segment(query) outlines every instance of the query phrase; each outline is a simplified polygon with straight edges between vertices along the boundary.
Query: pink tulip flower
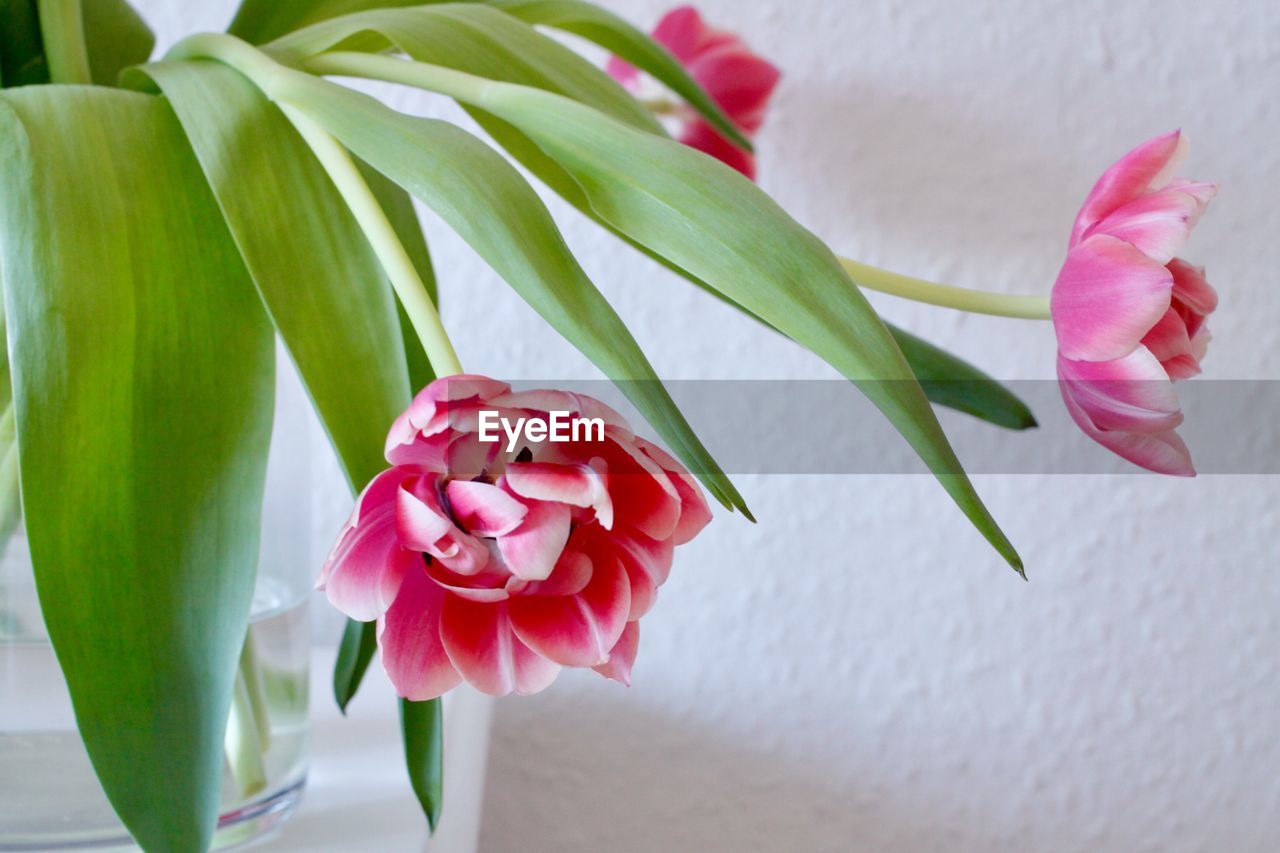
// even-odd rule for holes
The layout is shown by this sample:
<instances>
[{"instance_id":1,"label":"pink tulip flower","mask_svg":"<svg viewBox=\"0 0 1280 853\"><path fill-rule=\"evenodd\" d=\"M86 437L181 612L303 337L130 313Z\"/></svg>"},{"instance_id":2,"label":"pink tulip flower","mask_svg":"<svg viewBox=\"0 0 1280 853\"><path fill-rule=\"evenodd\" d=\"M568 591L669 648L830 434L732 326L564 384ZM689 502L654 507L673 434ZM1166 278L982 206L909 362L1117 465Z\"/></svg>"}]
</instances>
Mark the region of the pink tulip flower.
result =
<instances>
[{"instance_id":1,"label":"pink tulip flower","mask_svg":"<svg viewBox=\"0 0 1280 853\"><path fill-rule=\"evenodd\" d=\"M769 100L781 74L776 67L750 50L736 34L708 26L692 6L682 6L669 11L653 29L652 36L672 53L746 136L751 137L761 128ZM681 105L676 112L679 125L676 134L679 141L721 160L754 180L756 171L754 156L731 143L689 107ZM614 55L607 64L608 72L635 93L641 93L646 83L636 68Z\"/></svg>"},{"instance_id":2,"label":"pink tulip flower","mask_svg":"<svg viewBox=\"0 0 1280 853\"><path fill-rule=\"evenodd\" d=\"M562 667L590 667L608 677L628 684L638 645L638 621L651 607L671 568L674 546L690 541L712 518L699 486L680 464L656 446L636 436L620 415L591 397L553 390L513 392L508 385L481 376L455 376L430 383L391 427L385 452L392 467L374 478L357 500L355 510L324 566L319 585L338 609L356 620L378 620L377 634L385 669L400 695L415 701L436 697L464 681L489 695L530 694L550 686ZM600 422L598 431L586 425L573 441L532 440L532 430L513 436L506 431L521 418L552 424L557 413ZM497 441L491 441L495 418L505 419Z\"/></svg>"},{"instance_id":3,"label":"pink tulip flower","mask_svg":"<svg viewBox=\"0 0 1280 853\"><path fill-rule=\"evenodd\" d=\"M1075 221L1066 261L1052 289L1051 312L1059 346L1058 371L1062 395L1071 416L1086 434L1123 458L1152 471L1189 477L1195 474L1189 450L1175 430L1183 418L1172 381L1197 375L1210 338L1205 318L1217 307L1217 297L1201 269L1175 257L1217 189L1215 184L1174 177L1188 148L1185 136L1176 131L1141 144L1106 171L1089 194Z\"/></svg>"}]
</instances>

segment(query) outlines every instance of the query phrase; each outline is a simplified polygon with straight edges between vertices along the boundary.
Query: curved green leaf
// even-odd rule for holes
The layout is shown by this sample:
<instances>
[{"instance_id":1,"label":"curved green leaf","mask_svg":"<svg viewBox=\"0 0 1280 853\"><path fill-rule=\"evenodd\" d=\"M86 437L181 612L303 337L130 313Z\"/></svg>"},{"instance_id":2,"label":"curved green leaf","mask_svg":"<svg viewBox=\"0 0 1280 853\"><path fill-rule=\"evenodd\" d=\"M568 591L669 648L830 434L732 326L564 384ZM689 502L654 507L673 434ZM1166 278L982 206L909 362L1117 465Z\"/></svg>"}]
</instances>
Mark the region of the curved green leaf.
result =
<instances>
[{"instance_id":1,"label":"curved green leaf","mask_svg":"<svg viewBox=\"0 0 1280 853\"><path fill-rule=\"evenodd\" d=\"M253 44L261 44L280 37L298 28L341 15L378 8L393 8L422 5L425 0L242 0L227 32Z\"/></svg>"},{"instance_id":2,"label":"curved green leaf","mask_svg":"<svg viewBox=\"0 0 1280 853\"><path fill-rule=\"evenodd\" d=\"M159 62L138 69L157 84L174 107L268 311L294 361L354 489L358 490L387 465L382 455L386 430L407 404L410 396L404 349L391 291L369 245L326 174L279 110L239 73L217 62Z\"/></svg>"},{"instance_id":3,"label":"curved green leaf","mask_svg":"<svg viewBox=\"0 0 1280 853\"><path fill-rule=\"evenodd\" d=\"M763 191L732 169L686 146L630 127L584 105L546 91L473 77L450 69L361 54L326 54L305 63L316 72L376 77L441 92L498 116L523 132L576 181L596 214L621 232L704 281L824 359L858 385L909 442L972 522L1017 571L1022 572L1020 558L982 503L949 444L909 366L891 335L825 244L791 218Z\"/></svg>"},{"instance_id":4,"label":"curved green leaf","mask_svg":"<svg viewBox=\"0 0 1280 853\"><path fill-rule=\"evenodd\" d=\"M144 21L126 0L83 0L82 5L86 43L90 67L94 83L106 86L115 86L121 72L127 67L145 62L149 58L155 42L153 33Z\"/></svg>"},{"instance_id":5,"label":"curved green leaf","mask_svg":"<svg viewBox=\"0 0 1280 853\"><path fill-rule=\"evenodd\" d=\"M443 729L442 702L439 698L420 702L400 699L400 714L406 766L412 787L433 832L437 826L441 810L443 789Z\"/></svg>"},{"instance_id":6,"label":"curved green leaf","mask_svg":"<svg viewBox=\"0 0 1280 853\"><path fill-rule=\"evenodd\" d=\"M226 727L234 677L247 626L257 562L259 519L272 412L274 348L270 326L180 126L163 99L103 88L38 86L0 93L0 193L0 267L3 271L27 529L42 611L72 698L80 732L104 789L124 823L145 850L206 850L217 819Z\"/></svg>"},{"instance_id":7,"label":"curved green leaf","mask_svg":"<svg viewBox=\"0 0 1280 853\"><path fill-rule=\"evenodd\" d=\"M753 150L750 141L668 50L650 37L608 10L582 0L489 0L491 4L509 14L531 24L541 24L580 36L617 55L660 81L684 99L712 125L736 145L748 151Z\"/></svg>"},{"instance_id":8,"label":"curved green leaf","mask_svg":"<svg viewBox=\"0 0 1280 853\"><path fill-rule=\"evenodd\" d=\"M43 49L36 0L0 0L0 86L11 87L47 83L49 79L49 72Z\"/></svg>"},{"instance_id":9,"label":"curved green leaf","mask_svg":"<svg viewBox=\"0 0 1280 853\"><path fill-rule=\"evenodd\" d=\"M344 714L349 703L354 696L371 662L377 647L376 636L376 622L359 622L348 618L340 643L333 673L333 688L336 704Z\"/></svg>"}]
</instances>

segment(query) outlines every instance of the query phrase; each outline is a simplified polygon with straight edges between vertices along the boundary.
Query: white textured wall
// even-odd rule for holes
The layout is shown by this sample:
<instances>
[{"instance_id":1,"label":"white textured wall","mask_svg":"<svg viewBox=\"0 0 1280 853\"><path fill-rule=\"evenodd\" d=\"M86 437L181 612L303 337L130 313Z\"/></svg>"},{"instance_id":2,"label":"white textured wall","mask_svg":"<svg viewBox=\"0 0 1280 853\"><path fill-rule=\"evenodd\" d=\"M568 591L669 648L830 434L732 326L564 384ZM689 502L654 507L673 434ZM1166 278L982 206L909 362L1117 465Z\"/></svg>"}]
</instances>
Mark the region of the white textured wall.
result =
<instances>
[{"instance_id":1,"label":"white textured wall","mask_svg":"<svg viewBox=\"0 0 1280 853\"><path fill-rule=\"evenodd\" d=\"M1005 570L933 482L921 477L777 477L739 479L760 524L723 516L683 553L655 612L645 619L642 654L630 691L583 672L567 674L545 695L499 703L482 846L485 851L1017 850L1052 851L1270 851L1280 846L1280 581L1275 578L1278 483L1263 478L983 477L978 485L1029 563L1029 585ZM1045 292L1055 273L1074 209L1100 170L1135 143L1180 124L1194 141L1189 173L1220 181L1224 189L1197 234L1189 257L1206 264L1223 297L1206 376L1275 378L1280 306L1280 107L1280 8L1270 2L1023 2L928 0L705 0L707 17L739 30L784 69L785 80L761 144L762 184L799 218L846 253L925 276L1018 293ZM563 214L569 240L667 377L829 377L821 364ZM506 377L593 377L598 375L438 224L431 230L451 327L467 368ZM1051 377L1054 345L1048 326L963 316L876 299L887 314L1009 378ZM231 4L151 1L164 37L225 22ZM348 502L323 448L316 450L326 485L315 525L322 552ZM646 26L666 7L660 0L617 0L614 8ZM455 115L426 98L396 96L402 107Z\"/></svg>"}]
</instances>

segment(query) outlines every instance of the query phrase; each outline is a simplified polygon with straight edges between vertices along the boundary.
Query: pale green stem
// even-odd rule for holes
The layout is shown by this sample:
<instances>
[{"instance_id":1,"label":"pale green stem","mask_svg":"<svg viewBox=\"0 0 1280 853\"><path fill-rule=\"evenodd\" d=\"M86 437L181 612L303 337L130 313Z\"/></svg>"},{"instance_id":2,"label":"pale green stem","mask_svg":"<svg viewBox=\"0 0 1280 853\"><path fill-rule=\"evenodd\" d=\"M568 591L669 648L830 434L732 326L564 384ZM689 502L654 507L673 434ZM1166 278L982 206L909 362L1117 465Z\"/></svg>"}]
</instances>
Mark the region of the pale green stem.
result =
<instances>
[{"instance_id":1,"label":"pale green stem","mask_svg":"<svg viewBox=\"0 0 1280 853\"><path fill-rule=\"evenodd\" d=\"M1022 319L1050 320L1048 296L1014 295L967 289L939 284L894 273L842 257L840 262L854 282L860 287L924 303L975 313Z\"/></svg>"},{"instance_id":2,"label":"pale green stem","mask_svg":"<svg viewBox=\"0 0 1280 853\"><path fill-rule=\"evenodd\" d=\"M265 752L271 748L271 722L266 700L262 674L257 654L252 625L245 638L239 665L239 677L243 679L247 691L254 722L261 748Z\"/></svg>"},{"instance_id":3,"label":"pale green stem","mask_svg":"<svg viewBox=\"0 0 1280 853\"><path fill-rule=\"evenodd\" d=\"M425 350L436 376L448 376L462 373L461 365L433 302L413 263L382 208L344 147L306 114L287 104L279 105L316 156L343 198L369 242L400 300Z\"/></svg>"},{"instance_id":4,"label":"pale green stem","mask_svg":"<svg viewBox=\"0 0 1280 853\"><path fill-rule=\"evenodd\" d=\"M1042 296L1008 295L951 287L893 273L841 257L840 262L858 286L909 299L970 312L1025 319L1049 319L1049 298ZM451 69L379 55L339 51L315 56L303 61L301 67L315 74L330 74L375 79L411 86L446 95L471 105L483 107L489 81Z\"/></svg>"},{"instance_id":5,"label":"pale green stem","mask_svg":"<svg viewBox=\"0 0 1280 853\"><path fill-rule=\"evenodd\" d=\"M346 149L306 113L287 102L290 78L300 76L300 72L281 65L259 50L233 37L220 34L199 34L180 41L166 54L169 59L211 58L224 62L244 74L269 98L276 102L312 150L348 206L384 270L424 348L435 374L440 377L459 374L463 370L427 289L379 203Z\"/></svg>"},{"instance_id":6,"label":"pale green stem","mask_svg":"<svg viewBox=\"0 0 1280 853\"><path fill-rule=\"evenodd\" d=\"M52 83L69 84L88 84L92 82L84 32L83 18L80 0L38 0L38 10L42 41Z\"/></svg>"},{"instance_id":7,"label":"pale green stem","mask_svg":"<svg viewBox=\"0 0 1280 853\"><path fill-rule=\"evenodd\" d=\"M263 790L268 785L263 757L264 747L255 718L252 699L242 666L234 683L231 709L224 744L225 752L230 770L240 796L246 799Z\"/></svg>"}]
</instances>

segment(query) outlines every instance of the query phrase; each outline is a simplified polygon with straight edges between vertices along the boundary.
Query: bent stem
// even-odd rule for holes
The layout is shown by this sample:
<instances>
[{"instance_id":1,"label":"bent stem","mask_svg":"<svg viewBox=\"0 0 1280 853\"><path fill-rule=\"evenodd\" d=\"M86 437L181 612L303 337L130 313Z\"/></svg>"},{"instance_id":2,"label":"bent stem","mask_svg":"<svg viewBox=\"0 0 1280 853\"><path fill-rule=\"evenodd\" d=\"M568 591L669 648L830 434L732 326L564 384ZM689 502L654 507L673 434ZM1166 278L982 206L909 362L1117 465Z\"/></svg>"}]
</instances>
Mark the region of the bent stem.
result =
<instances>
[{"instance_id":1,"label":"bent stem","mask_svg":"<svg viewBox=\"0 0 1280 853\"><path fill-rule=\"evenodd\" d=\"M345 148L316 122L295 107L281 103L280 107L316 156L351 211L389 279L424 348L435 375L443 377L462 373L461 365L428 291L380 204L360 174L358 168Z\"/></svg>"},{"instance_id":2,"label":"bent stem","mask_svg":"<svg viewBox=\"0 0 1280 853\"><path fill-rule=\"evenodd\" d=\"M262 698L261 684L250 634L247 634L233 691L232 703L224 743L228 765L239 795L246 799L264 790L268 782L263 758L269 739L269 721ZM257 704L255 698L254 683L256 687Z\"/></svg>"},{"instance_id":3,"label":"bent stem","mask_svg":"<svg viewBox=\"0 0 1280 853\"><path fill-rule=\"evenodd\" d=\"M51 82L61 84L90 84L92 81L85 40L83 18L80 0L38 0L38 11L41 35L49 69Z\"/></svg>"},{"instance_id":4,"label":"bent stem","mask_svg":"<svg viewBox=\"0 0 1280 853\"><path fill-rule=\"evenodd\" d=\"M1050 319L1049 297L1038 296L1002 294L944 285L891 272L843 257L837 258L856 285L860 287L923 303L970 312L1010 318L1044 320Z\"/></svg>"},{"instance_id":5,"label":"bent stem","mask_svg":"<svg viewBox=\"0 0 1280 853\"><path fill-rule=\"evenodd\" d=\"M300 67L315 74L331 74L380 80L415 87L445 95L473 106L483 107L491 81L448 68L385 56L342 51L333 51L301 60ZM858 286L925 303L976 313L1023 319L1050 319L1048 297L999 294L948 286L897 274L845 258L839 258L844 269Z\"/></svg>"}]
</instances>

